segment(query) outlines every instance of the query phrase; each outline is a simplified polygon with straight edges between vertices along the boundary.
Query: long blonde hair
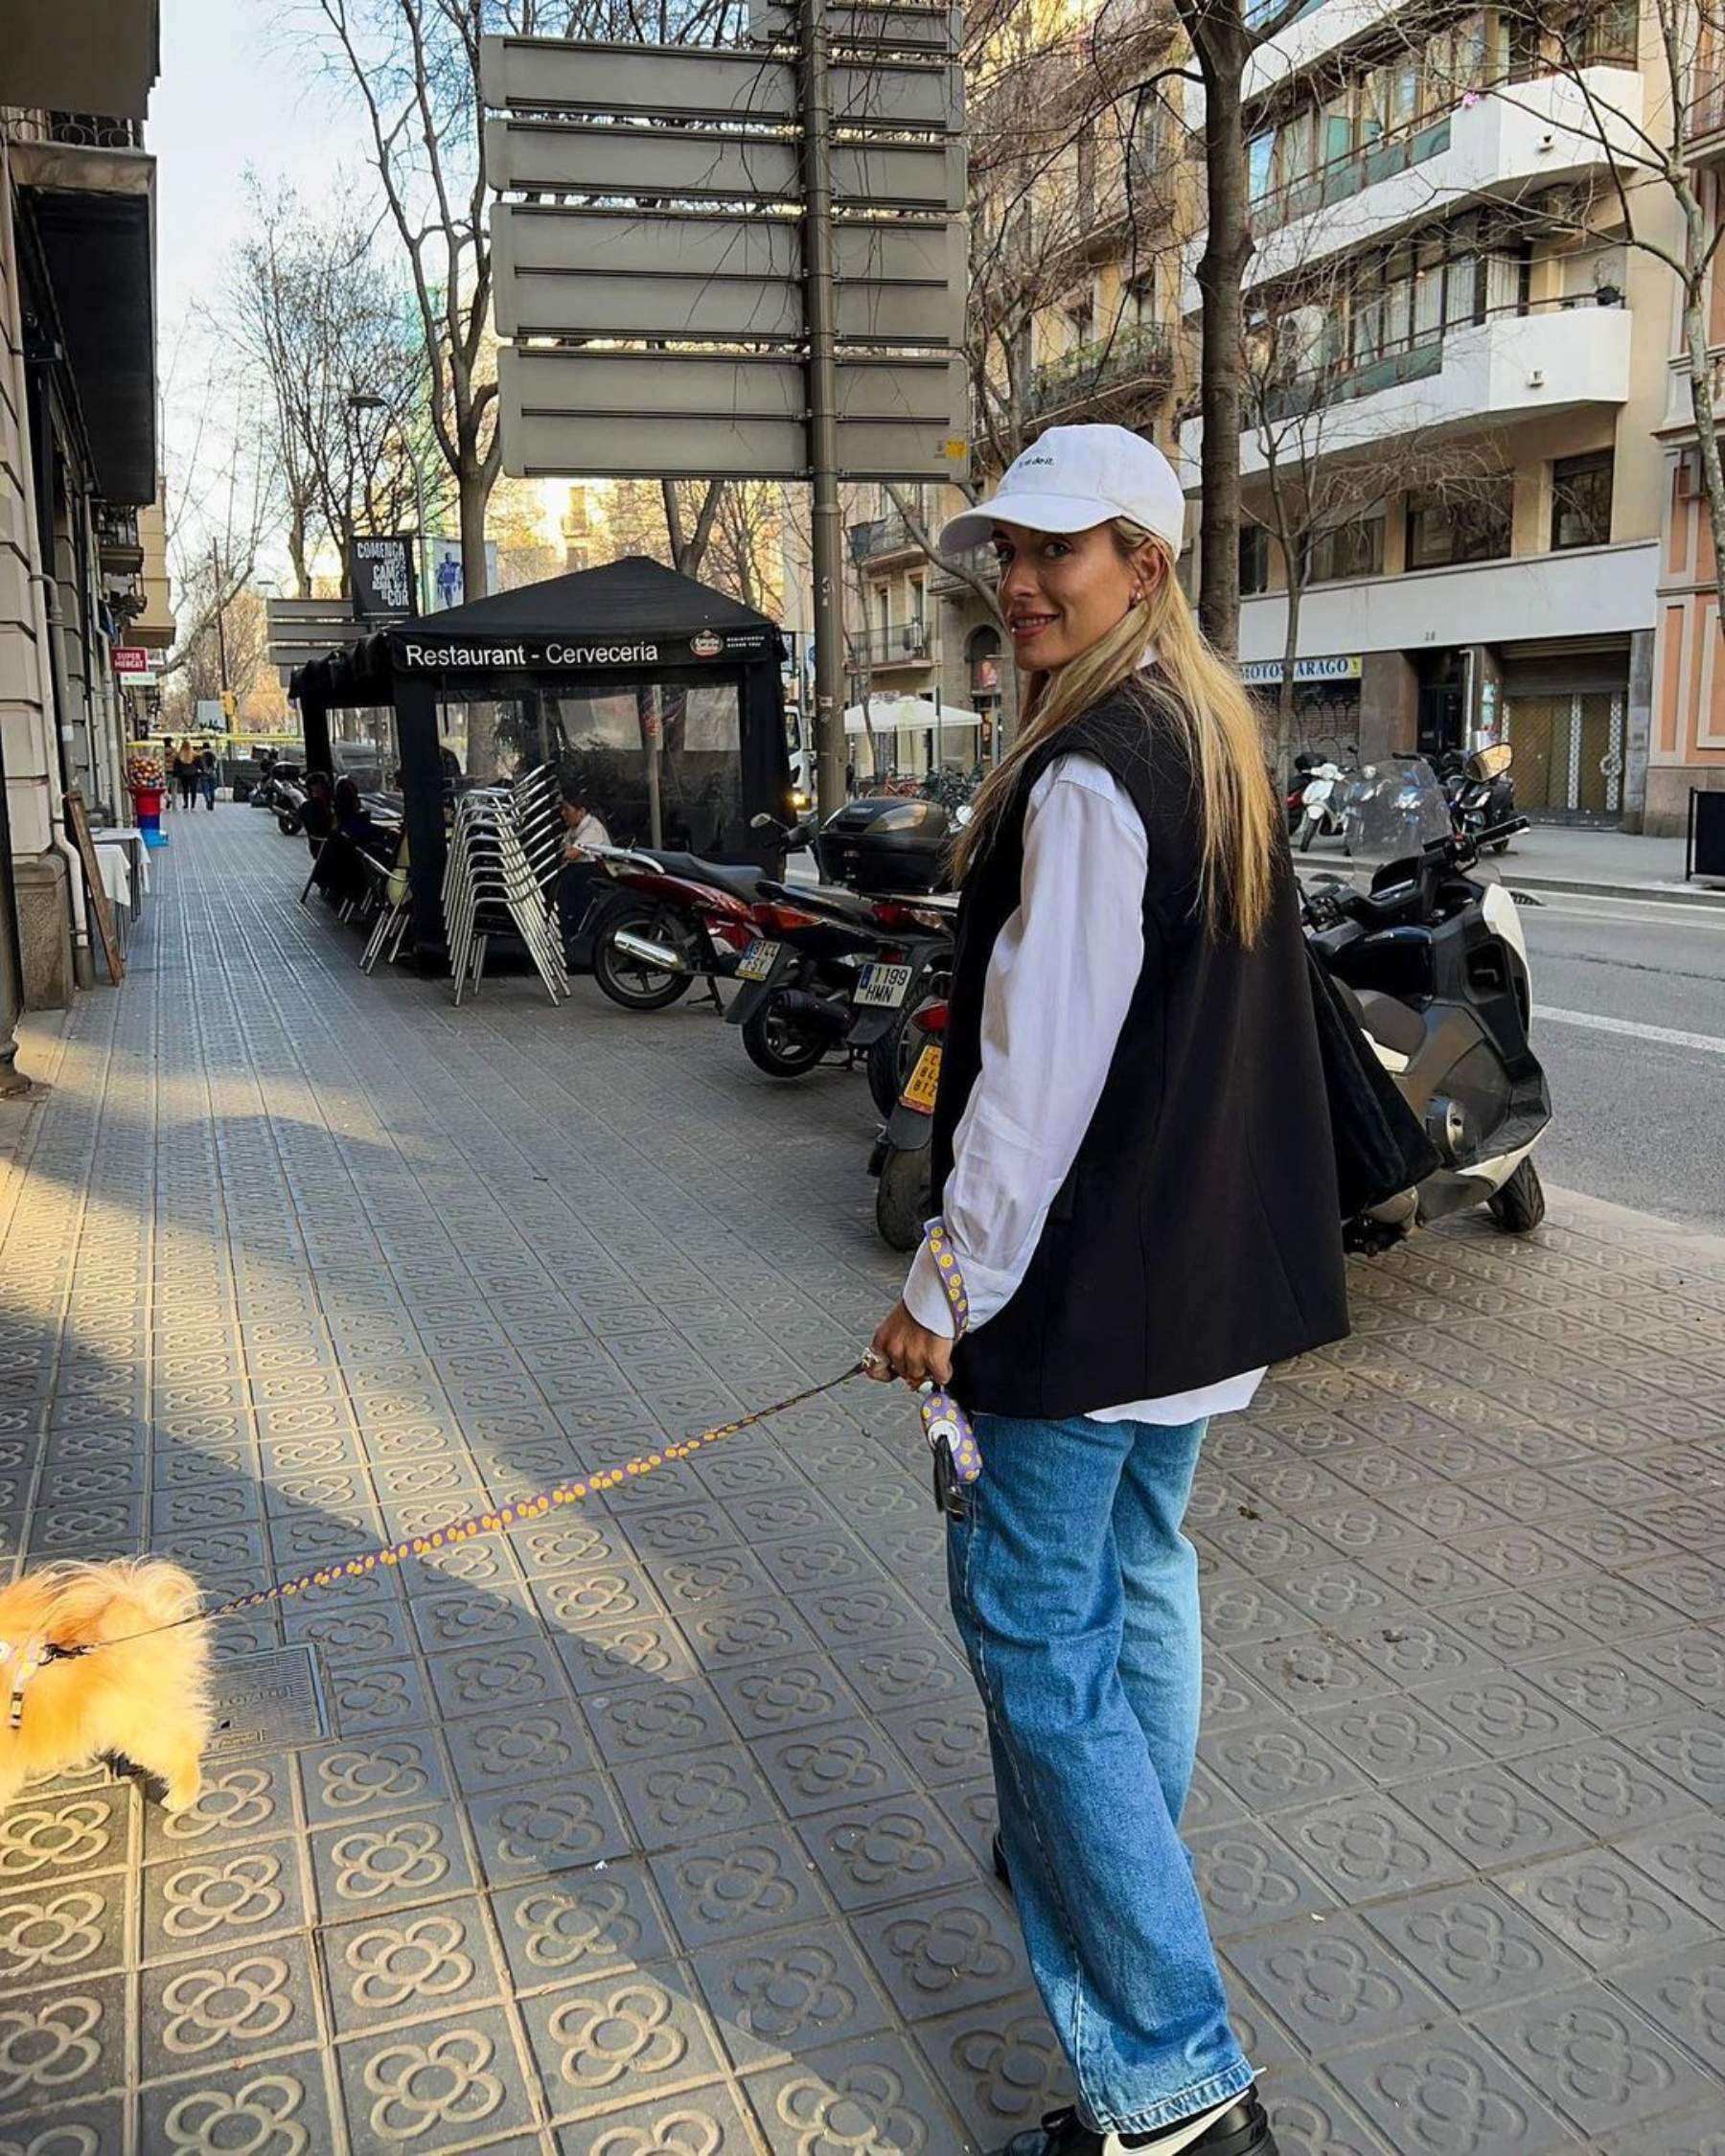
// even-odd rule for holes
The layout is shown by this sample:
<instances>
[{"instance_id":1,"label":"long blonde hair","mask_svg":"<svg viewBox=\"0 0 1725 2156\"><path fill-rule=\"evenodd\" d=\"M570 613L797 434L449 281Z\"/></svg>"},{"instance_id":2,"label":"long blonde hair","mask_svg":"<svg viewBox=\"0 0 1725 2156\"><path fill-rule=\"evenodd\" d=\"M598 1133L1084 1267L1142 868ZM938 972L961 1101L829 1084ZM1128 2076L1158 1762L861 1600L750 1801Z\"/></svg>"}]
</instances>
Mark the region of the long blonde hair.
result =
<instances>
[{"instance_id":1,"label":"long blonde hair","mask_svg":"<svg viewBox=\"0 0 1725 2156\"><path fill-rule=\"evenodd\" d=\"M1208 645L1176 577L1166 543L1123 517L1110 527L1122 555L1130 556L1148 543L1162 557L1163 573L1146 605L1130 608L1120 623L1062 667L1031 675L1018 738L977 793L971 821L959 835L954 852L954 876L962 882L1014 794L1024 764L1054 736L1117 689L1128 687L1140 703L1146 727L1166 723L1176 729L1194 781L1201 820L1201 891L1208 928L1249 946L1256 940L1270 909L1276 815L1257 715L1238 677ZM1165 689L1138 679L1147 645L1151 645Z\"/></svg>"}]
</instances>

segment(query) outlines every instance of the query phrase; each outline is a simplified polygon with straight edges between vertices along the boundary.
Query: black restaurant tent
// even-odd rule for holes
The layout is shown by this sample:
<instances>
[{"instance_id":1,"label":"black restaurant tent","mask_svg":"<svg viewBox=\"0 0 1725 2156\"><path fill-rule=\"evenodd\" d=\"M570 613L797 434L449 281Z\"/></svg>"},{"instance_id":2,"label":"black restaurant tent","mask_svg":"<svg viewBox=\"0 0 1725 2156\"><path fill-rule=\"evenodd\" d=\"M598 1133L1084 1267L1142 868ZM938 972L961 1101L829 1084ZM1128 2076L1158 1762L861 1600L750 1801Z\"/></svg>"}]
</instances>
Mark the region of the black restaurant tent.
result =
<instances>
[{"instance_id":1,"label":"black restaurant tent","mask_svg":"<svg viewBox=\"0 0 1725 2156\"><path fill-rule=\"evenodd\" d=\"M619 842L652 843L656 812L664 843L718 860L779 864L779 849L750 824L755 814L785 814L790 780L778 629L765 616L649 559L636 557L497 594L388 628L294 671L289 687L302 716L308 770L336 771L341 741L332 742L331 712L370 711L373 734L394 733L375 750L382 785L398 785L402 797L416 945L424 958L445 950L441 902L448 800L468 785L504 782L548 762L569 796L586 797Z\"/></svg>"}]
</instances>

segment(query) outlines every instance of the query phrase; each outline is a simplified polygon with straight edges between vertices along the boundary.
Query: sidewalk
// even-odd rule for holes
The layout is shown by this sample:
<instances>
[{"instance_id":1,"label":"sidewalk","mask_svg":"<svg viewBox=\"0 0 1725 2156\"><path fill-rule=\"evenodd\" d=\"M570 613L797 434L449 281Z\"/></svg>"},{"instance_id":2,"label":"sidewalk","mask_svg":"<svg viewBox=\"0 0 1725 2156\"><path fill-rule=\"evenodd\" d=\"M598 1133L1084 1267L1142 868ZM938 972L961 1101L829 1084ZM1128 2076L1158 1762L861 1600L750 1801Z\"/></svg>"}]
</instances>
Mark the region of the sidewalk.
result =
<instances>
[{"instance_id":1,"label":"sidewalk","mask_svg":"<svg viewBox=\"0 0 1725 2156\"><path fill-rule=\"evenodd\" d=\"M1490 858L1500 863L1506 883L1535 889L1546 888L1598 895L1690 900L1706 905L1725 906L1725 887L1714 882L1684 882L1686 842L1683 838L1652 837L1619 831L1536 823L1514 839L1506 856Z\"/></svg>"},{"instance_id":2,"label":"sidewalk","mask_svg":"<svg viewBox=\"0 0 1725 2156\"><path fill-rule=\"evenodd\" d=\"M223 1629L224 1732L199 1807L172 1822L124 1779L26 1792L0 1821L0 2141L40 2156L507 2150L513 2156L950 2156L997 2144L1059 2094L1058 2057L985 1853L992 1809L982 1723L947 1623L940 1534L908 1403L862 1385L567 1512ZM0 1189L0 1547L34 1560L145 1549L180 1557L218 1594L618 1460L843 1368L889 1302L900 1270L872 1235L864 1090L837 1072L787 1089L761 1079L709 1010L628 1018L584 985L555 1013L534 980L494 979L457 1012L441 984L356 972L357 939L294 902L306 857L264 817L227 806L174 826L123 989L82 996L62 1034L32 1027L24 1067L53 1080ZM1718 2155L1725 2063L1725 1245L1564 1197L1533 1246L1467 1225L1355 1270L1355 1337L1276 1376L1253 1413L1216 1427L1193 1503L1212 1651L1190 1843L1285 2156Z\"/></svg>"}]
</instances>

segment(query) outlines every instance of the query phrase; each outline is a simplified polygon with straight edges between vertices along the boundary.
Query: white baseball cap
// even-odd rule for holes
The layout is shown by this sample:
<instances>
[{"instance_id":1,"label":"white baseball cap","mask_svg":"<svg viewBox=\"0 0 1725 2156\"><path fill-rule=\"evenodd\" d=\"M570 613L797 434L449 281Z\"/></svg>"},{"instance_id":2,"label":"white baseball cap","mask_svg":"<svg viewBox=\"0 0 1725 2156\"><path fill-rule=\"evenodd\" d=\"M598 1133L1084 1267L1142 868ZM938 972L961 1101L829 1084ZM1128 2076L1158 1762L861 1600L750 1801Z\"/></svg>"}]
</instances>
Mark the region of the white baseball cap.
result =
<instances>
[{"instance_id":1,"label":"white baseball cap","mask_svg":"<svg viewBox=\"0 0 1725 2156\"><path fill-rule=\"evenodd\" d=\"M1182 488L1170 463L1150 441L1127 428L1107 423L1049 427L1007 468L994 498L949 520L940 536L942 552L986 543L998 522L1010 523L1040 531L1071 534L1124 516L1163 540L1177 556L1184 542L1185 505Z\"/></svg>"}]
</instances>

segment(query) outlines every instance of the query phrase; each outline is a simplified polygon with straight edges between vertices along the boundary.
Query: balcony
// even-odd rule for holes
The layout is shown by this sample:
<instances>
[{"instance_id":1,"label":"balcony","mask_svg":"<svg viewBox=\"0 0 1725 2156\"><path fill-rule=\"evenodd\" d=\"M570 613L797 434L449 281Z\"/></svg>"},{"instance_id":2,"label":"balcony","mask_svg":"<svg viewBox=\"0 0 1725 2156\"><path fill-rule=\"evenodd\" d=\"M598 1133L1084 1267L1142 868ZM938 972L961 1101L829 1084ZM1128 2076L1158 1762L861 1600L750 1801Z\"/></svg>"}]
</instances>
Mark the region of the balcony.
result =
<instances>
[{"instance_id":1,"label":"balcony","mask_svg":"<svg viewBox=\"0 0 1725 2156\"><path fill-rule=\"evenodd\" d=\"M99 503L94 510L95 534L99 562L104 571L123 575L140 575L145 567L145 551L140 538L137 513L134 508Z\"/></svg>"},{"instance_id":2,"label":"balcony","mask_svg":"<svg viewBox=\"0 0 1725 2156\"><path fill-rule=\"evenodd\" d=\"M83 107L142 120L159 69L159 0L6 0L5 102L13 107L51 108Z\"/></svg>"},{"instance_id":3,"label":"balcony","mask_svg":"<svg viewBox=\"0 0 1725 2156\"><path fill-rule=\"evenodd\" d=\"M1025 401L1026 419L1044 423L1072 416L1092 407L1116 407L1155 401L1166 395L1173 381L1173 339L1164 324L1123 325L1106 337L1082 344L1033 371Z\"/></svg>"},{"instance_id":4,"label":"balcony","mask_svg":"<svg viewBox=\"0 0 1725 2156\"><path fill-rule=\"evenodd\" d=\"M921 553L922 545L902 515L895 511L880 517L851 526L848 535L851 557L854 562L878 562L899 555Z\"/></svg>"},{"instance_id":5,"label":"balcony","mask_svg":"<svg viewBox=\"0 0 1725 2156\"><path fill-rule=\"evenodd\" d=\"M1319 372L1291 380L1274 398L1261 422L1242 431L1241 468L1244 477L1262 475L1274 462L1308 461L1382 447L1404 436L1467 431L1494 419L1506 423L1594 405L1622 405L1629 396L1632 316L1627 309L1588 304L1492 316L1481 323L1462 325L1362 365ZM1181 453L1194 486L1202 452L1202 422L1194 418L1180 429Z\"/></svg>"},{"instance_id":6,"label":"balcony","mask_svg":"<svg viewBox=\"0 0 1725 2156\"><path fill-rule=\"evenodd\" d=\"M998 581L998 560L992 545L981 544L949 554L943 560L930 562L929 589L935 594L974 594L974 588L960 572L966 569L991 586Z\"/></svg>"},{"instance_id":7,"label":"balcony","mask_svg":"<svg viewBox=\"0 0 1725 2156\"><path fill-rule=\"evenodd\" d=\"M1639 541L1373 577L1311 586L1301 598L1300 628L1300 650L1309 654L1418 650L1432 642L1435 624L1441 640L1491 644L1574 636L1582 626L1589 633L1611 634L1652 628L1656 612L1657 541ZM1285 649L1286 595L1275 592L1243 600L1240 618L1240 657L1247 663L1278 660Z\"/></svg>"},{"instance_id":8,"label":"balcony","mask_svg":"<svg viewBox=\"0 0 1725 2156\"><path fill-rule=\"evenodd\" d=\"M931 636L928 622L914 620L901 625L874 627L857 637L857 662L877 670L921 665L930 657Z\"/></svg>"},{"instance_id":9,"label":"balcony","mask_svg":"<svg viewBox=\"0 0 1725 2156\"><path fill-rule=\"evenodd\" d=\"M110 505L142 506L154 501L157 470L155 338L155 159L142 149L141 129L132 123L58 106L41 111L12 144L9 162L45 268L93 459L96 489ZM65 10L70 18L89 17L104 11L75 3ZM129 11L149 19L153 39L154 7Z\"/></svg>"},{"instance_id":10,"label":"balcony","mask_svg":"<svg viewBox=\"0 0 1725 2156\"><path fill-rule=\"evenodd\" d=\"M1309 271L1327 258L1427 223L1461 206L1498 196L1521 202L1543 188L1607 175L1613 152L1627 171L1645 160L1639 134L1645 103L1644 80L1633 69L1600 65L1571 77L1544 76L1464 101L1451 111L1347 155L1261 200L1254 215L1259 239L1248 273L1249 288ZM1201 241L1187 249L1182 305L1190 313L1199 304L1196 271Z\"/></svg>"},{"instance_id":11,"label":"balcony","mask_svg":"<svg viewBox=\"0 0 1725 2156\"><path fill-rule=\"evenodd\" d=\"M1725 155L1725 70L1715 61L1712 66L1697 68L1690 77L1686 121L1689 148L1695 158L1712 162Z\"/></svg>"}]
</instances>

